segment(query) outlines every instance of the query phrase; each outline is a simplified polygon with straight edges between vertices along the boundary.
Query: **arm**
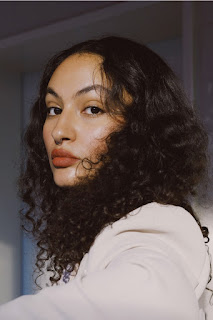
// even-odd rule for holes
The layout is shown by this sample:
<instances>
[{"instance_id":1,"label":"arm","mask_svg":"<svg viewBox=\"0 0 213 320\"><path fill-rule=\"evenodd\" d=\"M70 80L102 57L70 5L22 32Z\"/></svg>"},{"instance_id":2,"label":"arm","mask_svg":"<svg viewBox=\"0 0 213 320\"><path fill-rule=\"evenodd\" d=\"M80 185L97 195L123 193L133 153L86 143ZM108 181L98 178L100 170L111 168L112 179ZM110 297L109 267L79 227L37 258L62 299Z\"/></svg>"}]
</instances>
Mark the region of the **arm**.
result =
<instances>
[{"instance_id":1,"label":"arm","mask_svg":"<svg viewBox=\"0 0 213 320\"><path fill-rule=\"evenodd\" d=\"M145 234L140 234L141 241L142 245L137 244L129 249L122 251L116 255L104 269L91 272L86 275L78 276L68 284L44 289L38 294L34 296L24 296L0 307L0 319L8 320L19 319L25 320L30 319L42 320L47 319L80 320L88 319L99 320L103 319L112 320L142 320L199 320L199 310L197 300L194 293L193 285L186 274L184 265L179 256L170 248L164 243L154 236Z\"/></svg>"}]
</instances>

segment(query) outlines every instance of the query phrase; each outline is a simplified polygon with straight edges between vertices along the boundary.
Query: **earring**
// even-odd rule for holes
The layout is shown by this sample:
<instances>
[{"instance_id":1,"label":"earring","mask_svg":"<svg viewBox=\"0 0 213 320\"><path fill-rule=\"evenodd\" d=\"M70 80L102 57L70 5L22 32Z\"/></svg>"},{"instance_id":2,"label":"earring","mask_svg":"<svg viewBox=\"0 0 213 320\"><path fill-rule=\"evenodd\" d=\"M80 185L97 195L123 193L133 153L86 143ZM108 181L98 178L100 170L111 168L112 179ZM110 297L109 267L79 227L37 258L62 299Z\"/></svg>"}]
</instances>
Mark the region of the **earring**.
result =
<instances>
[{"instance_id":1,"label":"earring","mask_svg":"<svg viewBox=\"0 0 213 320\"><path fill-rule=\"evenodd\" d=\"M62 139L61 139L58 141L55 140L55 144L57 145L61 145L62 143Z\"/></svg>"}]
</instances>

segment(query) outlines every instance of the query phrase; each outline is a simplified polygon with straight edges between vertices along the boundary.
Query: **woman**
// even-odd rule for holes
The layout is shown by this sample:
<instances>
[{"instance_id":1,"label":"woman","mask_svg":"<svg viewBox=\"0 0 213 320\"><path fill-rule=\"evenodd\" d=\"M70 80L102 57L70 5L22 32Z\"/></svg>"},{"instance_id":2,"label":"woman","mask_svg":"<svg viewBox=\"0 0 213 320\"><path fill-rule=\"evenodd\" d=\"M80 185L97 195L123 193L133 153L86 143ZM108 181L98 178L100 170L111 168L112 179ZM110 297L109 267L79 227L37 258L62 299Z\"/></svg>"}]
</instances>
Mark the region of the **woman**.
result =
<instances>
[{"instance_id":1,"label":"woman","mask_svg":"<svg viewBox=\"0 0 213 320\"><path fill-rule=\"evenodd\" d=\"M98 319L193 320L206 318L199 306L199 299L207 285L210 271L210 264L204 240L208 235L208 228L202 227L192 208L191 203L199 185L205 177L207 162L207 137L193 109L187 100L174 74L161 58L145 46L124 38L107 37L81 43L54 56L47 65L41 83L39 96L32 110L31 121L26 134L27 162L20 180L20 195L29 208L23 217L27 229L31 228L40 250L37 256L37 266L41 273L45 265L48 271L52 271L50 279L53 286L42 290L36 295L22 297L0 308L1 319Z\"/></svg>"}]
</instances>

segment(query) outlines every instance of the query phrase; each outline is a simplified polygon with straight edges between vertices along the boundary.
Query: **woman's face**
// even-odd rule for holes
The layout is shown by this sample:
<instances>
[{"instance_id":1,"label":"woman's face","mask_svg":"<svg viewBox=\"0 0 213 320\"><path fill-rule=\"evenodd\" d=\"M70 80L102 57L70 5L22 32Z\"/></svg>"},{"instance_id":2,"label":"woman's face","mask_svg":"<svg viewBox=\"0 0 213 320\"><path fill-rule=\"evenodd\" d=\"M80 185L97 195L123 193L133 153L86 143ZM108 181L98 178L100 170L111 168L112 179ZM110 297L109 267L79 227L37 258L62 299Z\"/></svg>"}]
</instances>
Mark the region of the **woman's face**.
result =
<instances>
[{"instance_id":1,"label":"woman's face","mask_svg":"<svg viewBox=\"0 0 213 320\"><path fill-rule=\"evenodd\" d=\"M46 97L47 117L43 129L43 137L55 183L59 186L69 186L73 185L78 181L77 176L83 177L87 175L88 171L80 163L82 159L87 158L96 162L99 153L106 151L106 147L105 138L118 127L118 122L107 113L105 112L105 108L100 96L100 91L102 84L101 74L99 68L102 58L97 55L89 54L75 54L64 60L54 72L49 82Z\"/></svg>"}]
</instances>

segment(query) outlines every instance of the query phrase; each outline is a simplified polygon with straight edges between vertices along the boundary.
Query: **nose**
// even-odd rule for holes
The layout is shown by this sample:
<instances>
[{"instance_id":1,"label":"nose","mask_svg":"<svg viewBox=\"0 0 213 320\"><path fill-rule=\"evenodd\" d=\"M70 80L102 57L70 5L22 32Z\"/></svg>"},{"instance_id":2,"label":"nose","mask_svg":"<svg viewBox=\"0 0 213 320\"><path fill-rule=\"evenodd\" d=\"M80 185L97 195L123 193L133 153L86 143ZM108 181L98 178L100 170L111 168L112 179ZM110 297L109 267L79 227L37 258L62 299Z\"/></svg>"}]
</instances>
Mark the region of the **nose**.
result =
<instances>
[{"instance_id":1,"label":"nose","mask_svg":"<svg viewBox=\"0 0 213 320\"><path fill-rule=\"evenodd\" d=\"M58 116L57 121L52 131L52 136L54 140L56 145L60 145L66 140L75 141L76 137L76 122L73 116L63 110L61 114Z\"/></svg>"}]
</instances>

